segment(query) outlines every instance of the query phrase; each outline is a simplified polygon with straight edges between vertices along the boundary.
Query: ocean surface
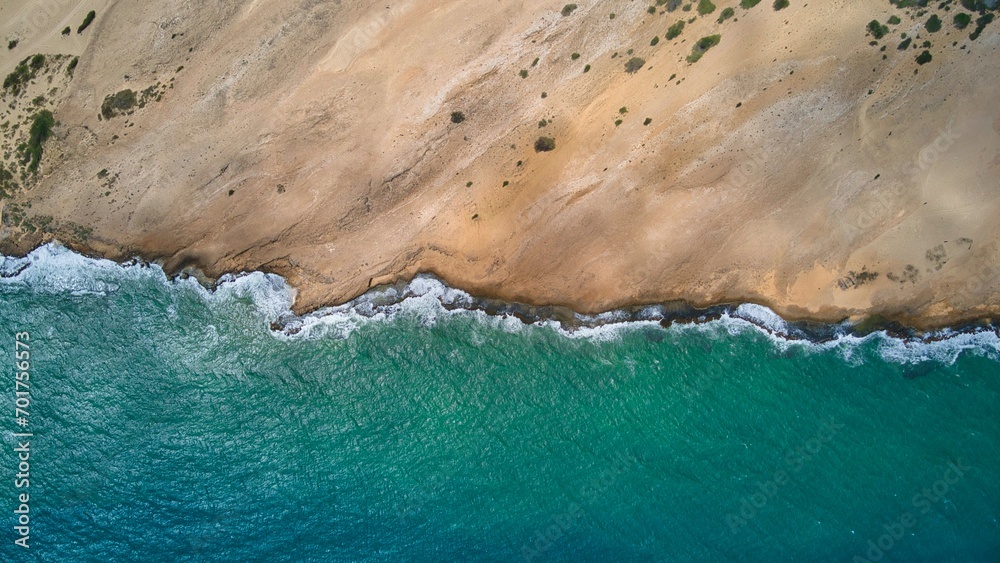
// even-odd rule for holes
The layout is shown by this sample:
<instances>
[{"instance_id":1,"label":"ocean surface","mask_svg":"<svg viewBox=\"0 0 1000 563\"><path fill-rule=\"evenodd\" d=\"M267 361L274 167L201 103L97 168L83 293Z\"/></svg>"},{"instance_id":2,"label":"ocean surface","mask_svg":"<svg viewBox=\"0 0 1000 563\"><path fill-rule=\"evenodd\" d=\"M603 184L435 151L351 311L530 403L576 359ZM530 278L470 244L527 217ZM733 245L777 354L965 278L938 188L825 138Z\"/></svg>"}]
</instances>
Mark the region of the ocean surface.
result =
<instances>
[{"instance_id":1,"label":"ocean surface","mask_svg":"<svg viewBox=\"0 0 1000 563\"><path fill-rule=\"evenodd\" d=\"M91 260L50 244L23 258L0 258L0 342L5 360L0 417L0 504L3 528L0 561L905 561L1000 561L1000 341L995 332L941 334L932 342L898 340L881 333L817 343L784 339L781 320L762 307L745 305L714 321L661 327L657 322L616 323L576 330L454 308L470 298L426 277L290 323L291 331L272 331L271 323L288 315L292 291L280 278L257 273L228 277L212 292L189 280L168 280L158 267ZM29 350L29 365L17 366L16 352ZM29 386L15 387L26 366Z\"/></svg>"}]
</instances>

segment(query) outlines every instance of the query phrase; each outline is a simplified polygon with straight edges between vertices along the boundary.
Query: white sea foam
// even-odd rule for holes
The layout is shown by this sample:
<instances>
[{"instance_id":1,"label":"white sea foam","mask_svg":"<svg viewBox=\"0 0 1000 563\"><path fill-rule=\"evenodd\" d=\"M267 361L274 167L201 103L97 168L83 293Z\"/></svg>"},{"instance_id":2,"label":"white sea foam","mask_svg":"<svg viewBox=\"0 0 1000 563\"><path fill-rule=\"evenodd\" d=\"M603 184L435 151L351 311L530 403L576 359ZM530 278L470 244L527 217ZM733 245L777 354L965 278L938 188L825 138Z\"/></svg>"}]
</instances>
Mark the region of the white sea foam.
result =
<instances>
[{"instance_id":1,"label":"white sea foam","mask_svg":"<svg viewBox=\"0 0 1000 563\"><path fill-rule=\"evenodd\" d=\"M491 315L477 308L475 298L430 276L418 276L405 286L381 288L369 292L346 304L325 308L303 316L295 316L291 310L296 292L280 276L258 272L222 276L211 290L188 277L169 279L158 266L135 261L119 264L109 260L88 258L71 251L55 242L37 248L24 258L0 256L0 289L21 287L44 294L105 295L117 291L125 281L146 281L197 293L207 304L224 305L235 300L249 300L265 323L281 321L286 329L271 332L276 338L287 340L348 337L363 326L404 317L418 320L422 325L431 326L447 315L470 317L492 328L509 332L528 330L550 330L569 338L612 341L631 331L658 328L665 311L662 307L650 306L635 315L614 311L596 315L576 315L579 326L567 327L552 319L528 324L512 315ZM870 344L889 362L916 363L930 360L951 364L966 350L1000 360L1000 337L995 331L963 332L945 330L929 334L920 339L902 339L880 332L860 336L844 333L826 341L816 342L793 336L797 331L772 310L757 304L743 304L711 321L672 324L668 331L694 331L715 336L737 335L750 331L764 335L781 351L797 348L816 351L834 350L850 363L862 362L861 347Z\"/></svg>"}]
</instances>

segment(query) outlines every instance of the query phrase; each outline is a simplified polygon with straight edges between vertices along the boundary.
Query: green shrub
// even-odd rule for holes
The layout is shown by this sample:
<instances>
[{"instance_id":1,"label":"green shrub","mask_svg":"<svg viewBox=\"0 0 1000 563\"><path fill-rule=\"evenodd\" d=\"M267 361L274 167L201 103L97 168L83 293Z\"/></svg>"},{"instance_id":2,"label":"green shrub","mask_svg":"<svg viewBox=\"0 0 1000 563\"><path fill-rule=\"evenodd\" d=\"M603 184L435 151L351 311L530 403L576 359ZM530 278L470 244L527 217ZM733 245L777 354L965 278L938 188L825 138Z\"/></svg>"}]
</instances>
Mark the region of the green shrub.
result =
<instances>
[{"instance_id":1,"label":"green shrub","mask_svg":"<svg viewBox=\"0 0 1000 563\"><path fill-rule=\"evenodd\" d=\"M753 7L760 3L761 0L741 0L740 4L741 8L748 10Z\"/></svg>"},{"instance_id":2,"label":"green shrub","mask_svg":"<svg viewBox=\"0 0 1000 563\"><path fill-rule=\"evenodd\" d=\"M679 36L682 32L685 26L685 22L686 21L682 20L677 22L669 28L665 36L665 40L671 40Z\"/></svg>"},{"instance_id":3,"label":"green shrub","mask_svg":"<svg viewBox=\"0 0 1000 563\"><path fill-rule=\"evenodd\" d=\"M775 0L775 1L773 5L774 10L781 10L788 7L789 5L789 1L787 0Z\"/></svg>"},{"instance_id":4,"label":"green shrub","mask_svg":"<svg viewBox=\"0 0 1000 563\"><path fill-rule=\"evenodd\" d=\"M688 63L692 64L696 62L711 48L719 44L721 40L721 35L713 35L700 38L693 47L691 53L686 59Z\"/></svg>"},{"instance_id":5,"label":"green shrub","mask_svg":"<svg viewBox=\"0 0 1000 563\"><path fill-rule=\"evenodd\" d=\"M987 25L992 22L994 18L994 14L990 13L987 13L976 19L976 28L970 35L970 40L977 40L980 35Z\"/></svg>"},{"instance_id":6,"label":"green shrub","mask_svg":"<svg viewBox=\"0 0 1000 563\"><path fill-rule=\"evenodd\" d=\"M643 125L646 126L647 126L652 123L652 119L648 117L644 119Z\"/></svg>"},{"instance_id":7,"label":"green shrub","mask_svg":"<svg viewBox=\"0 0 1000 563\"><path fill-rule=\"evenodd\" d=\"M28 170L32 172L36 172L42 156L43 148L44 143L50 138L55 121L51 112L47 110L43 110L35 115L30 129L28 142L26 152L30 160Z\"/></svg>"},{"instance_id":8,"label":"green shrub","mask_svg":"<svg viewBox=\"0 0 1000 563\"><path fill-rule=\"evenodd\" d=\"M583 70L584 73L590 72L591 66L590 64L586 64Z\"/></svg>"},{"instance_id":9,"label":"green shrub","mask_svg":"<svg viewBox=\"0 0 1000 563\"><path fill-rule=\"evenodd\" d=\"M699 0L699 2L697 10L700 15L706 15L712 13L717 7L709 0Z\"/></svg>"},{"instance_id":10,"label":"green shrub","mask_svg":"<svg viewBox=\"0 0 1000 563\"><path fill-rule=\"evenodd\" d=\"M522 69L519 73L520 77L523 79L527 78L528 76L528 72L526 69Z\"/></svg>"},{"instance_id":11,"label":"green shrub","mask_svg":"<svg viewBox=\"0 0 1000 563\"><path fill-rule=\"evenodd\" d=\"M970 15L966 13L959 13L954 16L953 21L954 24L957 29L963 30L971 23L972 19Z\"/></svg>"},{"instance_id":12,"label":"green shrub","mask_svg":"<svg viewBox=\"0 0 1000 563\"><path fill-rule=\"evenodd\" d=\"M718 17L717 23L722 23L728 19L732 18L735 14L735 10L732 8L725 8L720 14L719 19Z\"/></svg>"},{"instance_id":13,"label":"green shrub","mask_svg":"<svg viewBox=\"0 0 1000 563\"><path fill-rule=\"evenodd\" d=\"M656 46L659 42L659 38L658 36L654 36L650 42L650 46Z\"/></svg>"},{"instance_id":14,"label":"green shrub","mask_svg":"<svg viewBox=\"0 0 1000 563\"><path fill-rule=\"evenodd\" d=\"M571 54L571 60L575 60L579 59L581 55L579 53L575 53L575 52Z\"/></svg>"},{"instance_id":15,"label":"green shrub","mask_svg":"<svg viewBox=\"0 0 1000 563\"><path fill-rule=\"evenodd\" d=\"M561 15L564 17L571 15L578 7L576 3L571 3L564 6L561 11Z\"/></svg>"},{"instance_id":16,"label":"green shrub","mask_svg":"<svg viewBox=\"0 0 1000 563\"><path fill-rule=\"evenodd\" d=\"M916 61L919 65L924 65L932 60L932 56L929 51L924 50L921 54L917 56Z\"/></svg>"},{"instance_id":17,"label":"green shrub","mask_svg":"<svg viewBox=\"0 0 1000 563\"><path fill-rule=\"evenodd\" d=\"M876 20L873 20L868 23L867 28L869 34L876 40L882 39L885 35L889 33L889 28Z\"/></svg>"},{"instance_id":18,"label":"green shrub","mask_svg":"<svg viewBox=\"0 0 1000 563\"><path fill-rule=\"evenodd\" d=\"M894 15L887 20L888 25L897 25L901 23L901 19L898 16Z\"/></svg>"},{"instance_id":19,"label":"green shrub","mask_svg":"<svg viewBox=\"0 0 1000 563\"><path fill-rule=\"evenodd\" d=\"M89 27L94 20L96 16L96 12L92 10L92 11L88 12L80 26L78 27L77 32L78 34L82 34L83 31Z\"/></svg>"},{"instance_id":20,"label":"green shrub","mask_svg":"<svg viewBox=\"0 0 1000 563\"><path fill-rule=\"evenodd\" d=\"M129 112L137 103L137 97L135 92L129 88L118 92L105 98L102 104L101 111L102 116L106 119L110 119L116 116Z\"/></svg>"},{"instance_id":21,"label":"green shrub","mask_svg":"<svg viewBox=\"0 0 1000 563\"><path fill-rule=\"evenodd\" d=\"M626 72L630 74L634 74L644 66L645 60L639 57L632 57L625 65Z\"/></svg>"},{"instance_id":22,"label":"green shrub","mask_svg":"<svg viewBox=\"0 0 1000 563\"><path fill-rule=\"evenodd\" d=\"M8 43L8 50L11 50L17 47L18 43L18 40L14 39L15 40L10 40Z\"/></svg>"},{"instance_id":23,"label":"green shrub","mask_svg":"<svg viewBox=\"0 0 1000 563\"><path fill-rule=\"evenodd\" d=\"M450 118L452 123L458 124L463 122L466 119L464 113L460 111L452 112Z\"/></svg>"},{"instance_id":24,"label":"green shrub","mask_svg":"<svg viewBox=\"0 0 1000 563\"><path fill-rule=\"evenodd\" d=\"M544 137L544 136L537 139L534 144L534 150L537 152L547 152L551 151L555 149L555 139L550 137Z\"/></svg>"},{"instance_id":25,"label":"green shrub","mask_svg":"<svg viewBox=\"0 0 1000 563\"><path fill-rule=\"evenodd\" d=\"M44 67L46 59L44 54L37 54L31 57L29 65L32 70L35 71L39 70Z\"/></svg>"},{"instance_id":26,"label":"green shrub","mask_svg":"<svg viewBox=\"0 0 1000 563\"><path fill-rule=\"evenodd\" d=\"M941 30L942 23L939 17L935 14L929 18L925 24L925 27L929 33L934 33Z\"/></svg>"}]
</instances>

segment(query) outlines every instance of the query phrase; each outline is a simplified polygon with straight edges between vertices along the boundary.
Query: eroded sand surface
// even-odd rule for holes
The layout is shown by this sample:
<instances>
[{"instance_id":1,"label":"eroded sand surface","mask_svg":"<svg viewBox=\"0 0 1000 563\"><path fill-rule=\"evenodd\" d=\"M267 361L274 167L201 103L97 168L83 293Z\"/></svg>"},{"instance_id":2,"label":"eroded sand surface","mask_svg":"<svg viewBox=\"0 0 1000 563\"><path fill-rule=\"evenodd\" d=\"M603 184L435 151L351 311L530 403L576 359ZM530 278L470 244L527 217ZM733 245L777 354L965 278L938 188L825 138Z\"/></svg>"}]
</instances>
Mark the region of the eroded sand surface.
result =
<instances>
[{"instance_id":1,"label":"eroded sand surface","mask_svg":"<svg viewBox=\"0 0 1000 563\"><path fill-rule=\"evenodd\" d=\"M469 292L536 304L560 304L591 313L629 304L683 299L698 304L745 300L766 304L786 316L828 320L877 314L915 324L937 325L995 314L1000 308L998 206L1000 202L1000 102L996 68L1000 23L992 23L973 41L951 23L960 6L942 14L942 31L929 33L920 18L881 1L793 2L777 12L768 0L746 11L733 0L688 24L677 39L665 40L668 27L697 11L648 14L646 3L582 2L568 17L560 14L564 2L395 1L378 4L351 1L85 2L0 2L3 39L31 35L0 58L4 75L33 53L81 55L71 81L48 101L58 122L38 172L12 199L25 217L52 218L33 234L8 219L2 231L5 252L24 251L53 235L77 248L116 258L161 258L168 270L197 265L210 275L258 268L283 274L299 291L296 308L301 311L349 300L373 285L428 271ZM152 93L128 114L99 119L105 97L126 89ZM932 62L917 65L921 47L898 50L902 32L931 43ZM693 65L685 61L698 38L718 33L722 40ZM900 19L874 47L865 24ZM24 19L45 5L59 8L27 34ZM555 151L537 153L532 146L540 135L555 138ZM98 10L97 20L81 35L75 28L88 9ZM635 74L624 71L632 55L646 60ZM735 7L735 18L716 22L725 7ZM34 89L18 103L23 120Z\"/></svg>"}]
</instances>

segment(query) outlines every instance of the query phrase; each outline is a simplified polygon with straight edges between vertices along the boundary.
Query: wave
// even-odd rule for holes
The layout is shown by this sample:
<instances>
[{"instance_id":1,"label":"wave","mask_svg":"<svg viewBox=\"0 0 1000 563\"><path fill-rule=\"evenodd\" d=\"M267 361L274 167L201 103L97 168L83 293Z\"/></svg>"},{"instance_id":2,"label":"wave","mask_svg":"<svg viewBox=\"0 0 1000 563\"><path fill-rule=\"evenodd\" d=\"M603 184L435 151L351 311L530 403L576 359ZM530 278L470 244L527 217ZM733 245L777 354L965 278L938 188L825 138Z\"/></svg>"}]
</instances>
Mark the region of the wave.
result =
<instances>
[{"instance_id":1,"label":"wave","mask_svg":"<svg viewBox=\"0 0 1000 563\"><path fill-rule=\"evenodd\" d=\"M560 307L536 307L475 297L428 275L419 275L408 282L375 288L347 303L298 316L291 309L296 293L279 275L257 272L223 275L210 288L183 274L171 278L157 265L136 259L123 263L83 256L55 243L47 243L23 257L0 256L0 292L26 290L37 293L104 296L117 290L127 281L146 282L197 293L206 302L223 304L236 300L249 300L275 338L292 341L301 339L346 338L363 326L405 317L429 326L446 316L467 316L494 328L510 332L533 329L551 330L567 338L608 341L637 330L696 331L716 337L752 331L767 337L782 353L794 348L837 351L849 362L861 346L874 346L884 360L899 363L918 363L932 360L951 365L965 351L1000 360L1000 331L996 325L974 326L926 332L898 329L862 333L856 325L787 321L765 306L754 304L724 305L703 309L667 304L621 309L595 315L584 315Z\"/></svg>"}]
</instances>

